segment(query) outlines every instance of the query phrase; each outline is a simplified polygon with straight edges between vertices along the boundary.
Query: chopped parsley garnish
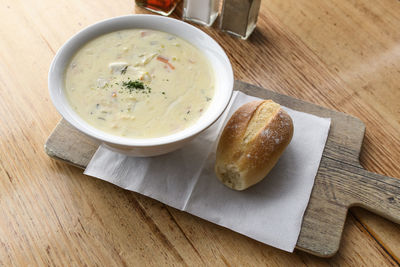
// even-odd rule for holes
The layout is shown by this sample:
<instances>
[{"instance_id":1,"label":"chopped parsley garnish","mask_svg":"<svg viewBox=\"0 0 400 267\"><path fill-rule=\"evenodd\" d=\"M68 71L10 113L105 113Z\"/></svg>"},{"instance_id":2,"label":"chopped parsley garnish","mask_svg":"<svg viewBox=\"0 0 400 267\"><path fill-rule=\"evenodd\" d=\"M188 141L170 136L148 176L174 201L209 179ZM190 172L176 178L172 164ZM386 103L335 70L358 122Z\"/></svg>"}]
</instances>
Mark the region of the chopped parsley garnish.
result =
<instances>
[{"instance_id":1,"label":"chopped parsley garnish","mask_svg":"<svg viewBox=\"0 0 400 267\"><path fill-rule=\"evenodd\" d=\"M145 89L145 85L141 82L137 80L136 81L128 80L130 81L125 81L122 83L124 87L128 88L129 89Z\"/></svg>"},{"instance_id":2,"label":"chopped parsley garnish","mask_svg":"<svg viewBox=\"0 0 400 267\"><path fill-rule=\"evenodd\" d=\"M143 93L151 93L151 88L146 85L142 82L138 80L136 80L134 81L129 79L128 81L123 81L122 84L123 87L129 90L130 94L131 93L134 91L140 91Z\"/></svg>"}]
</instances>

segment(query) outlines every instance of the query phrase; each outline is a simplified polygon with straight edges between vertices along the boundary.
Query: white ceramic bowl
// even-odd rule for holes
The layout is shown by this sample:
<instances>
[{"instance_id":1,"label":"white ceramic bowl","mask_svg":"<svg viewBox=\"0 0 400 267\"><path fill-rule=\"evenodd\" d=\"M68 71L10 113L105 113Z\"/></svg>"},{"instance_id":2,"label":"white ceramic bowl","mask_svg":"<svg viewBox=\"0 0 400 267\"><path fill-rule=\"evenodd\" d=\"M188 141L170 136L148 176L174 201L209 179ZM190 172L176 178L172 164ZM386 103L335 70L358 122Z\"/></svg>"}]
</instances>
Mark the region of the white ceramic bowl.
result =
<instances>
[{"instance_id":1,"label":"white ceramic bowl","mask_svg":"<svg viewBox=\"0 0 400 267\"><path fill-rule=\"evenodd\" d=\"M80 31L67 41L59 50L54 58L49 70L48 83L51 99L60 114L72 125L85 134L101 141L130 155L144 157L165 154L181 147L216 121L223 112L227 106L231 97L233 88L233 74L231 65L227 56L221 47L209 36L202 31L184 22L169 18L153 15L128 15L104 20L90 26ZM124 29L133 29L131 28L151 29L170 33L178 36L189 42L203 52L210 62L215 74L215 93L213 99L205 113L197 122L190 127L171 135L156 138L140 139L127 138L109 134L98 129L92 126L79 117L71 108L64 92L64 78L65 70L74 54L87 42L99 36L107 33Z\"/></svg>"}]
</instances>

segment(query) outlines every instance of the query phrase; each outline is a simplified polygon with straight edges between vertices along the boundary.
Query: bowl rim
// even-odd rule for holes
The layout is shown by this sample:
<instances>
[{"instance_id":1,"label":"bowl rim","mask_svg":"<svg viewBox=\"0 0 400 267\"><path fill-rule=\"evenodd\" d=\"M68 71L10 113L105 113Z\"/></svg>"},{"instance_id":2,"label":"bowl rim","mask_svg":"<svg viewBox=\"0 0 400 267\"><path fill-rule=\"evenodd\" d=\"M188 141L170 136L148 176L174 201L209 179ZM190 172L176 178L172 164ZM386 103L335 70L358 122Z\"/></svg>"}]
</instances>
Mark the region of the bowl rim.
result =
<instances>
[{"instance_id":1,"label":"bowl rim","mask_svg":"<svg viewBox=\"0 0 400 267\"><path fill-rule=\"evenodd\" d=\"M67 40L59 49L53 59L50 66L48 76L48 85L51 101L63 118L77 129L87 135L100 141L119 146L140 147L150 147L170 144L188 139L200 133L209 127L223 114L229 103L233 93L233 87L234 77L231 63L225 52L217 42L207 34L201 30L185 22L175 19L156 15L142 14L133 14L129 15L119 16L102 20L83 28ZM203 123L199 123L201 117L190 126L182 130L172 134L164 136L152 138L129 138L111 134L97 128L85 121L73 110L65 96L62 92L64 88L59 88L59 79L64 80L64 74L58 75L55 70L61 66L58 65L65 63L65 59L68 48L83 38L93 30L100 30L127 19L132 21L144 19L145 20L165 21L186 27L197 35L207 39L217 49L219 54L227 64L225 67L228 76L227 93L223 95L225 99L219 99L216 108L217 110L214 116L206 119ZM95 37L89 39L84 42L85 43L104 34L124 29L123 28L118 29L107 30L101 34L95 34ZM194 45L191 41L184 38L175 32L174 34ZM66 58L68 62L75 53ZM136 29L128 26L125 29ZM75 52L83 46L81 45ZM66 62L65 66L70 64ZM63 68L63 73L65 72L65 68ZM150 28L154 28L153 24Z\"/></svg>"}]
</instances>

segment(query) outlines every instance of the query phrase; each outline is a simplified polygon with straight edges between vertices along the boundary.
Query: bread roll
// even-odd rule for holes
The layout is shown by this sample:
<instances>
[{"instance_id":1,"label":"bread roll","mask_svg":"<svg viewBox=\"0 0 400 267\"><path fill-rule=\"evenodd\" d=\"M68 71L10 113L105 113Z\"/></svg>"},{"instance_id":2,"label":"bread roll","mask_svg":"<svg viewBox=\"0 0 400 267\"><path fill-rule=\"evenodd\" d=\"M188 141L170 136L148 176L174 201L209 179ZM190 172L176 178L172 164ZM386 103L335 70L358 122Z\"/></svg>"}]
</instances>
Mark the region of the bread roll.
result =
<instances>
[{"instance_id":1,"label":"bread roll","mask_svg":"<svg viewBox=\"0 0 400 267\"><path fill-rule=\"evenodd\" d=\"M270 100L255 101L245 104L238 109L232 116L225 127L220 138L217 149L216 156L215 172L222 183L231 188L237 190L243 190L259 182L266 176L276 163L283 152L292 139L293 133L293 123L291 117L282 109L280 105Z\"/></svg>"}]
</instances>

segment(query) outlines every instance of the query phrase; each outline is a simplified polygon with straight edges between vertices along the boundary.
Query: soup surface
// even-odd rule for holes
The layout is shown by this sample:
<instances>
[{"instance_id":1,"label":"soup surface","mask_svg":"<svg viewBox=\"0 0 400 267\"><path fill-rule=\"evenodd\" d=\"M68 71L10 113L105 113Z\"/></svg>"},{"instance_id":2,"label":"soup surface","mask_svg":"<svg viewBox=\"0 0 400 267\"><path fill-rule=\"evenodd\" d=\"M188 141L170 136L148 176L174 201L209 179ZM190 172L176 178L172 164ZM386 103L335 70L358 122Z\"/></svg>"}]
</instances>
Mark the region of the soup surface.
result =
<instances>
[{"instance_id":1,"label":"soup surface","mask_svg":"<svg viewBox=\"0 0 400 267\"><path fill-rule=\"evenodd\" d=\"M150 30L130 29L110 33L99 37L91 41L81 48L73 57L65 73L65 91L69 102L73 109L86 121L93 126L106 132L120 136L134 138L148 138L166 136L182 130L193 124L206 110L214 94L214 74L208 61L201 51L179 37L163 32Z\"/></svg>"}]
</instances>

